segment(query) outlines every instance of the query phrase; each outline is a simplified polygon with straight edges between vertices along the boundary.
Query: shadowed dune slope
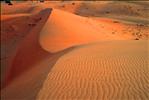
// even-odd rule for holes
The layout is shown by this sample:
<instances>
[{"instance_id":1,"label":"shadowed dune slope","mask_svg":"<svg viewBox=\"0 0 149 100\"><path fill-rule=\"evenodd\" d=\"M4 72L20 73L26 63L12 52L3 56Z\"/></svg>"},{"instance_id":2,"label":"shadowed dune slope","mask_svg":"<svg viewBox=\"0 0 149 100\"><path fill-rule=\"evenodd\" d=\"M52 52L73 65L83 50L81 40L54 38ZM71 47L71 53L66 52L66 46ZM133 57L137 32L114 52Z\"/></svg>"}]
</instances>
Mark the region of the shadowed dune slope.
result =
<instances>
[{"instance_id":1,"label":"shadowed dune slope","mask_svg":"<svg viewBox=\"0 0 149 100\"><path fill-rule=\"evenodd\" d=\"M148 61L149 57L148 46L148 41L137 41L132 40L128 41L117 41L101 42L84 46L81 46L75 49L61 57L53 67L46 80L42 88L37 97L37 100L49 100L53 99L56 100L62 99L64 100L73 99L86 100L84 99L93 100L146 100L149 98L148 89L149 89L148 84L149 84L148 77L149 79L148 66L149 68Z\"/></svg>"},{"instance_id":2,"label":"shadowed dune slope","mask_svg":"<svg viewBox=\"0 0 149 100\"><path fill-rule=\"evenodd\" d=\"M119 20L107 19L108 17L120 15L123 17L126 15L133 18L138 16L146 22L148 17L147 10L143 11L148 6L143 7L140 5L132 4L128 7L126 3L121 3L122 7L118 4L112 3L99 4L103 6L98 7L98 2L90 6L82 1L78 1L81 3L70 2L68 6L67 1L64 3L53 4L49 2L40 4L31 2L29 3L25 2L20 4L16 2L13 6L3 5L2 20L2 31L1 29L2 36L1 40L2 48L2 52L1 63L5 63L1 69L5 69L2 74L4 77L4 82L1 84L7 86L1 89L2 94L1 97L5 100L35 100L33 99L42 100L67 100L71 99L84 100L88 99L93 100L148 100L149 96L148 92L149 88L148 83L149 85L149 54L148 27L147 25L139 24L134 25L123 23ZM70 12L66 12L58 9L66 9ZM104 14L101 18L93 18L101 15ZM74 8L68 10L72 5ZM89 17L82 17L84 16L91 16ZM6 49L10 49L9 50L5 52ZM135 9L137 6L139 9ZM69 13L71 12L75 13L76 14ZM127 9L131 8L130 11ZM97 9L92 9L93 7Z\"/></svg>"},{"instance_id":3,"label":"shadowed dune slope","mask_svg":"<svg viewBox=\"0 0 149 100\"><path fill-rule=\"evenodd\" d=\"M40 13L32 14L23 14L7 15L3 15L3 21L8 20L8 23L4 24L3 27L6 26L8 27L3 28L3 32L4 42L9 41L13 38L19 38L15 36L16 32L17 31L19 36L24 36L22 40L19 44L14 51L16 52L11 52L10 55L12 55L11 60L9 56L9 60L8 65L7 67L5 72L8 74L6 74L7 80L6 78L6 83L9 83L9 81L31 67L31 66L35 64L44 58L45 58L45 56L49 55L49 52L56 52L69 48L73 46L89 43L95 42L103 40L115 40L128 39L123 35L113 35L112 32L114 28L117 29L117 28L123 30L124 26L123 24L117 23L108 22L103 20L99 21L94 20L76 15L63 11L55 9L51 10L52 9L48 8L44 10L39 11L41 12ZM8 31L7 35L4 35L9 27L11 27L14 29L13 33L15 33L15 34L12 34L11 31ZM23 23L23 20L25 20L28 19L28 21ZM111 28L111 24L116 26ZM15 21L20 21L19 23L15 23ZM7 25L10 23L11 21L11 25ZM13 21L11 18L13 18L14 17ZM22 35L22 33L24 34L26 35ZM15 17L18 16L18 18ZM105 27L105 29L102 28ZM68 19L66 20L63 19ZM27 32L28 34L25 33Z\"/></svg>"},{"instance_id":4,"label":"shadowed dune slope","mask_svg":"<svg viewBox=\"0 0 149 100\"><path fill-rule=\"evenodd\" d=\"M11 83L12 84L7 85L7 87L2 89L1 92L1 99L4 100L23 100L21 99L30 100L35 100L37 95L42 87L45 80L48 74L54 65L60 57L68 52L74 48L70 48L68 49L57 53L50 55L52 54L47 54L46 57L37 62L34 65L30 66L29 70L24 72L23 74L17 76Z\"/></svg>"},{"instance_id":5,"label":"shadowed dune slope","mask_svg":"<svg viewBox=\"0 0 149 100\"><path fill-rule=\"evenodd\" d=\"M72 100L77 99L86 100L84 99L93 100L123 100L121 99L130 100L148 100L149 97L148 92L149 87L148 86L149 82L148 80L149 76L148 69L149 65L148 61L149 57L148 46L148 41L139 40L141 41L127 40L129 41L111 41L94 43L80 46L74 48L70 50L65 50L60 53L54 54L56 55L49 56L45 59L37 64L28 71L14 80L9 86L2 90L2 96L1 94L2 99L8 100L13 99L17 100L24 99L31 100L35 99L40 100Z\"/></svg>"},{"instance_id":6,"label":"shadowed dune slope","mask_svg":"<svg viewBox=\"0 0 149 100\"><path fill-rule=\"evenodd\" d=\"M6 76L6 83L4 84L7 84L13 79L17 77L25 71L29 69L34 65L41 61L46 57L50 55L50 53L45 51L44 48L43 50L39 43L39 33L42 28L44 25L47 19L50 14L52 9L48 8L50 9L46 9L40 12L36 17L36 18L39 17L41 19L37 24L29 33L23 40L20 44L13 59L12 58L12 62L11 64L8 68L7 71L8 69Z\"/></svg>"}]
</instances>

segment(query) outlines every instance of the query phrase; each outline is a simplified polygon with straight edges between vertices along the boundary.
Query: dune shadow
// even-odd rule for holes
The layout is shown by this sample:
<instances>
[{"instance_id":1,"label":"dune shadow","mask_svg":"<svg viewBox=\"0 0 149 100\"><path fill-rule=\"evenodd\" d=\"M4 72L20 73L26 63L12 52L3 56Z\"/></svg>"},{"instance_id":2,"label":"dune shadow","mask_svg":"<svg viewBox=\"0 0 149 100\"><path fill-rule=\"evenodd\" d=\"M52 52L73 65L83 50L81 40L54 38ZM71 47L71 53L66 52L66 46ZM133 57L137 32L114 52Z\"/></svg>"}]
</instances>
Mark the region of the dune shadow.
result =
<instances>
[{"instance_id":1,"label":"dune shadow","mask_svg":"<svg viewBox=\"0 0 149 100\"><path fill-rule=\"evenodd\" d=\"M48 55L46 58L42 59L39 64L27 71L20 75L21 76L17 78L19 79L14 80L12 83L2 90L2 99L9 100L10 98L13 99L23 99L32 100L36 99L36 97L38 94L43 85L43 84L51 70L54 66L57 61L58 61L60 57L66 54L75 48L76 47L72 47L68 48L62 51L59 51L59 52Z\"/></svg>"},{"instance_id":2,"label":"dune shadow","mask_svg":"<svg viewBox=\"0 0 149 100\"><path fill-rule=\"evenodd\" d=\"M39 33L42 28L44 25L46 21L49 17L50 13L51 13L52 9L48 8L43 10L37 14L37 17L41 17L41 19L36 26L32 28L32 29L28 34L28 35L23 38L19 46L16 51L16 53L12 60L12 64L9 66L7 70L8 70L5 76L6 76L6 78L2 86L3 87L4 85L4 87L15 78L17 77L25 71L31 68L31 66L32 66L37 62L38 62L43 59L48 55L49 55L49 52L44 51L40 46L38 39L39 37Z\"/></svg>"},{"instance_id":3,"label":"dune shadow","mask_svg":"<svg viewBox=\"0 0 149 100\"><path fill-rule=\"evenodd\" d=\"M30 100L31 100L35 99L45 80L48 74L55 64L59 58L73 49L75 47L71 47L56 53L51 53L46 51L40 46L39 41L39 34L40 32L47 20L50 16L52 9L48 8L43 10L37 16L42 18L42 20L34 27L33 27L32 31L30 31L28 35L24 37L20 44L12 61L12 63L7 70L8 70L5 76L6 76L6 81L5 79L1 87L2 95L1 94L2 99L8 100L13 99L22 99L26 98Z\"/></svg>"},{"instance_id":4,"label":"dune shadow","mask_svg":"<svg viewBox=\"0 0 149 100\"><path fill-rule=\"evenodd\" d=\"M2 84L1 88L2 88L5 76L6 76L7 72L9 69L11 65L12 61L12 60L14 57L16 53L17 49L24 38L30 34L30 31L36 26L29 26L29 23L33 23L34 19L34 17L37 15L28 15L30 16L22 15L21 16L19 15L17 16L5 15L9 17L8 18L3 20L1 20L1 82Z\"/></svg>"}]
</instances>

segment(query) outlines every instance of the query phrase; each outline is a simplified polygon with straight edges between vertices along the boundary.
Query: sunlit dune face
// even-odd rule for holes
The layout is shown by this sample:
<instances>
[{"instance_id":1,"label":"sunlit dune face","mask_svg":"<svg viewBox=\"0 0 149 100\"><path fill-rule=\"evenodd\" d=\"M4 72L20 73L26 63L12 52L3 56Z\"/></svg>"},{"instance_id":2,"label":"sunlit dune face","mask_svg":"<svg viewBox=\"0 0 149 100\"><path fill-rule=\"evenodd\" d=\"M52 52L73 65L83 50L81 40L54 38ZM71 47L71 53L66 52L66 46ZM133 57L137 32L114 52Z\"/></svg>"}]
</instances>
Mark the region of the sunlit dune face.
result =
<instances>
[{"instance_id":1,"label":"sunlit dune face","mask_svg":"<svg viewBox=\"0 0 149 100\"><path fill-rule=\"evenodd\" d=\"M66 13L62 11L56 10L54 10L50 16L47 22L41 32L40 38L40 42L43 48L49 51L58 51L67 47L69 47L73 45L78 43L87 41L96 38L95 35L91 35L89 34L93 34L91 33L96 34L98 33L90 27L84 23L85 19L81 17L76 16L72 14ZM83 27L86 26L88 27ZM82 35L83 34L85 35Z\"/></svg>"},{"instance_id":2,"label":"sunlit dune face","mask_svg":"<svg viewBox=\"0 0 149 100\"><path fill-rule=\"evenodd\" d=\"M132 36L124 32L126 31L123 30L127 30L127 26L124 24L117 22L117 21L115 22L109 19L105 19L93 20L89 18L82 17L69 13L54 9L51 14L48 20L41 31L40 36L40 43L42 47L46 50L50 52L56 52L67 48L72 46L79 45L80 45L84 43L88 43L95 42L103 40L124 40L130 38L132 38ZM124 33L126 34L123 34Z\"/></svg>"},{"instance_id":3,"label":"sunlit dune face","mask_svg":"<svg viewBox=\"0 0 149 100\"><path fill-rule=\"evenodd\" d=\"M46 1L42 3L37 0L31 0L15 1L11 0L13 4L10 6L2 1L1 8L1 57L2 95L2 99L7 100L23 100L21 99L30 100L51 100L78 99L87 100L85 99L94 100L133 100L140 99L147 100L148 98L148 67L149 51L148 44L149 34L149 15L148 10L149 2L113 1L64 1L66 0L58 1L51 1L43 0Z\"/></svg>"}]
</instances>

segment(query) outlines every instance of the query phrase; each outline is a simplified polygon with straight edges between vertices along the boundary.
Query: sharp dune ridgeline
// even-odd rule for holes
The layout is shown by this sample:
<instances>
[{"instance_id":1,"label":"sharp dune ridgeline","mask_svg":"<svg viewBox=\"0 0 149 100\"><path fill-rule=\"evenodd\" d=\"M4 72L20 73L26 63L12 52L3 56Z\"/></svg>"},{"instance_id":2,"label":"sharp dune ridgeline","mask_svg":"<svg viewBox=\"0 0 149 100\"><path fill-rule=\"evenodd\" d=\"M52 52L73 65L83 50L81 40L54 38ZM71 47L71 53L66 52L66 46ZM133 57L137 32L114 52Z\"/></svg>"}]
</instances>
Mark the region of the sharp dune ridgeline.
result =
<instances>
[{"instance_id":1,"label":"sharp dune ridgeline","mask_svg":"<svg viewBox=\"0 0 149 100\"><path fill-rule=\"evenodd\" d=\"M149 2L143 1L138 2L136 1L46 1L42 2L36 1L12 1L12 5L8 5L1 1L1 77L1 99L4 100L148 100L149 98L149 43L149 18L148 11Z\"/></svg>"}]
</instances>

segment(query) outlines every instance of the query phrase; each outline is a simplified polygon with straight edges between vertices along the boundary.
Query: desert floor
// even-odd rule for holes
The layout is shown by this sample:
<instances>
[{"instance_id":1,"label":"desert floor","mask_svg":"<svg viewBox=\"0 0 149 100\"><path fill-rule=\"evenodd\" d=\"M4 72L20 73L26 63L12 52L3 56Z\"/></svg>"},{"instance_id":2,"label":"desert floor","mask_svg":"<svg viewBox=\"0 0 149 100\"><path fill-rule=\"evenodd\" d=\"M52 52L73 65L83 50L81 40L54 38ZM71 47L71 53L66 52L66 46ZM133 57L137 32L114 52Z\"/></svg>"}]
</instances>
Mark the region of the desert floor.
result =
<instances>
[{"instance_id":1,"label":"desert floor","mask_svg":"<svg viewBox=\"0 0 149 100\"><path fill-rule=\"evenodd\" d=\"M8 5L1 1L1 96L2 100L35 100L33 99L42 100L149 100L149 20L149 1L79 1L45 1L43 4L38 1L12 1L13 5Z\"/></svg>"}]
</instances>

